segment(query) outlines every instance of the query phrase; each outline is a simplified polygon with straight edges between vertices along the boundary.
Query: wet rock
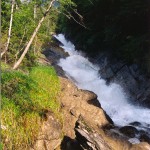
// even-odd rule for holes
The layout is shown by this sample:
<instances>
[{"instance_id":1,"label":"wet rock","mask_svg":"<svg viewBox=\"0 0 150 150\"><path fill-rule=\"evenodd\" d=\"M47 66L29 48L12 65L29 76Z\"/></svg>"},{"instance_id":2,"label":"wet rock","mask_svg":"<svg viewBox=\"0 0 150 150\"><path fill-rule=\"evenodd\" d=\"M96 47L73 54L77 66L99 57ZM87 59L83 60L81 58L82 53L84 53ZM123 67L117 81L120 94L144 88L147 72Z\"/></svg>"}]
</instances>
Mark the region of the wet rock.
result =
<instances>
[{"instance_id":1,"label":"wet rock","mask_svg":"<svg viewBox=\"0 0 150 150\"><path fill-rule=\"evenodd\" d=\"M93 63L99 65L100 69L99 73L100 73L101 78L105 79L107 82L108 83L114 82L120 84L123 88L125 92L130 100L132 102L135 104L142 105L150 108L150 78L148 74L141 70L139 66L136 64L130 64L132 65L126 64L126 63L111 57L111 56L108 55L110 54L104 53L96 56L95 58L91 59Z\"/></svg>"},{"instance_id":2,"label":"wet rock","mask_svg":"<svg viewBox=\"0 0 150 150\"><path fill-rule=\"evenodd\" d=\"M150 136L149 136L146 134L142 134L140 137L140 141L142 142L146 142L150 144Z\"/></svg>"},{"instance_id":3,"label":"wet rock","mask_svg":"<svg viewBox=\"0 0 150 150\"><path fill-rule=\"evenodd\" d=\"M43 53L47 58L50 57L51 59L50 60L52 61L57 60L57 61L61 58L65 58L70 55L66 52L65 52L63 48L59 47L56 45L52 43L49 43L43 52ZM52 59L54 60L51 60Z\"/></svg>"},{"instance_id":4,"label":"wet rock","mask_svg":"<svg viewBox=\"0 0 150 150\"><path fill-rule=\"evenodd\" d=\"M139 89L138 84L134 77L130 74L128 67L129 66L125 66L118 72L117 73L114 78L114 81L120 84L124 89L127 94L127 95L131 96L129 98L133 100L134 100L133 102L135 102L135 98L136 93L138 93Z\"/></svg>"},{"instance_id":5,"label":"wet rock","mask_svg":"<svg viewBox=\"0 0 150 150\"><path fill-rule=\"evenodd\" d=\"M64 138L62 144L61 142L61 147L62 145L67 149L73 149L72 145L77 146L76 150L77 149L81 148L79 144L86 147L88 149L100 149L104 150L106 149L121 150L125 149L127 150L131 148L131 144L125 140L121 140L112 136L108 136L104 133L102 128L110 124L111 122L101 107L96 95L92 92L89 91L79 90L72 82L65 78L60 78L62 95L60 97L60 102L62 106L61 111L64 119L64 123L62 128L64 134L67 139ZM104 59L104 69L107 65L107 67L111 66L111 70L109 69L106 71L109 72L113 71L114 75L112 78L112 73L110 77L109 77L111 81L115 81L115 77L125 66L124 72L128 71L128 73L124 76L126 77L121 77L120 80L124 79L126 80L123 80L123 85L128 85L124 83L127 82L128 76L128 74L129 73L132 79L136 86L141 84L137 83L138 80L128 68L129 67L121 63L118 66L114 67L111 64L110 66L108 61ZM52 65L56 66L57 61L59 58L63 58L67 57L67 54L64 54L63 50L61 48L57 49L56 47L51 47L53 48L49 49L50 53L48 53L48 58ZM42 140L39 139L39 143L41 143L41 149L44 148L50 149L55 148L60 144L59 138L58 134L52 134L54 138L53 143L55 143L55 147L50 142L48 145L48 141ZM138 86L139 88L137 91L136 87L132 95L132 96L136 96L136 92L141 90L141 92L143 95L142 87L140 90L140 86ZM82 122L77 121L80 115L83 119L86 124L85 123L82 127ZM136 132L134 128L131 132L129 128L129 135L133 136ZM141 78L140 82L143 82L142 78ZM141 146L137 145L136 148ZM51 148L50 148L49 144L51 144ZM49 132L50 134L50 131L46 131ZM76 123L76 128L75 126ZM135 132L132 131L134 130ZM145 150L147 149L142 149Z\"/></svg>"},{"instance_id":6,"label":"wet rock","mask_svg":"<svg viewBox=\"0 0 150 150\"><path fill-rule=\"evenodd\" d=\"M119 131L119 127L116 127L116 126L110 126L110 128L108 128L108 131L106 127L106 132L112 136L112 138L119 138L119 139L122 139L123 141L128 141L129 140L129 137L128 137ZM107 126L106 126L107 127Z\"/></svg>"},{"instance_id":7,"label":"wet rock","mask_svg":"<svg viewBox=\"0 0 150 150\"><path fill-rule=\"evenodd\" d=\"M64 77L65 77L65 74L63 70L59 65L58 67L58 63L60 59L61 58L65 58L69 56L69 55L68 53L64 51L65 50L57 45L59 44L51 43L47 43L47 45L43 47L45 47L45 51L44 49L43 54L44 54L46 58L49 63L49 65L52 65L55 69L58 75Z\"/></svg>"},{"instance_id":8,"label":"wet rock","mask_svg":"<svg viewBox=\"0 0 150 150\"><path fill-rule=\"evenodd\" d=\"M141 126L141 123L139 122L133 122L128 125L137 126Z\"/></svg>"},{"instance_id":9,"label":"wet rock","mask_svg":"<svg viewBox=\"0 0 150 150\"><path fill-rule=\"evenodd\" d=\"M54 37L56 36L52 36L52 38L53 42L59 46L63 46L63 44L56 38Z\"/></svg>"},{"instance_id":10,"label":"wet rock","mask_svg":"<svg viewBox=\"0 0 150 150\"><path fill-rule=\"evenodd\" d=\"M139 132L135 127L131 126L125 126L119 129L119 131L125 135L131 138L134 138L136 134L140 133Z\"/></svg>"},{"instance_id":11,"label":"wet rock","mask_svg":"<svg viewBox=\"0 0 150 150\"><path fill-rule=\"evenodd\" d=\"M114 73L111 68L107 67L107 69L105 68L99 70L100 75L104 78L103 79L107 80L105 81L110 81L110 79L114 77Z\"/></svg>"}]
</instances>

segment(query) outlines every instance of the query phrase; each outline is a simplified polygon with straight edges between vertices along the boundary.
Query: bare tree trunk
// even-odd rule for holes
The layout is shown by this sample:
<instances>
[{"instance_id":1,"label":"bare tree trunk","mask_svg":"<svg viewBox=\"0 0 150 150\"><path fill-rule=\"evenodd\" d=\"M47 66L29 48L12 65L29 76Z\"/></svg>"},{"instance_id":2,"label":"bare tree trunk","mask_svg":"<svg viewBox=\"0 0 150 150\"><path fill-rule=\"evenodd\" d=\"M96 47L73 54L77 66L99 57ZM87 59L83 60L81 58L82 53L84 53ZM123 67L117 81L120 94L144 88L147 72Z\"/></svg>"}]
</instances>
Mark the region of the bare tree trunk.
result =
<instances>
[{"instance_id":1,"label":"bare tree trunk","mask_svg":"<svg viewBox=\"0 0 150 150\"><path fill-rule=\"evenodd\" d=\"M25 49L18 61L14 64L13 69L17 69L25 56L29 49L31 45L33 40L37 33L39 29L47 14L52 6L52 4L57 0L52 0L50 3L49 7L48 8L44 14L44 15L39 22L38 25L34 31Z\"/></svg>"},{"instance_id":2,"label":"bare tree trunk","mask_svg":"<svg viewBox=\"0 0 150 150\"><path fill-rule=\"evenodd\" d=\"M34 8L34 19L38 18L37 17L36 8L37 7L35 3Z\"/></svg>"},{"instance_id":3,"label":"bare tree trunk","mask_svg":"<svg viewBox=\"0 0 150 150\"><path fill-rule=\"evenodd\" d=\"M34 55L36 55L36 51L37 45L36 47L37 40L37 36L35 36L34 47Z\"/></svg>"},{"instance_id":4,"label":"bare tree trunk","mask_svg":"<svg viewBox=\"0 0 150 150\"><path fill-rule=\"evenodd\" d=\"M34 21L36 21L37 15L36 7L37 7L35 3L34 8ZM34 55L35 55L36 47L37 36L35 36L34 51Z\"/></svg>"},{"instance_id":5,"label":"bare tree trunk","mask_svg":"<svg viewBox=\"0 0 150 150\"><path fill-rule=\"evenodd\" d=\"M8 35L8 37L5 49L1 54L1 59L2 57L7 51L9 46L11 35L12 24L13 18L13 14L14 8L15 0L12 0L11 14L10 23Z\"/></svg>"}]
</instances>

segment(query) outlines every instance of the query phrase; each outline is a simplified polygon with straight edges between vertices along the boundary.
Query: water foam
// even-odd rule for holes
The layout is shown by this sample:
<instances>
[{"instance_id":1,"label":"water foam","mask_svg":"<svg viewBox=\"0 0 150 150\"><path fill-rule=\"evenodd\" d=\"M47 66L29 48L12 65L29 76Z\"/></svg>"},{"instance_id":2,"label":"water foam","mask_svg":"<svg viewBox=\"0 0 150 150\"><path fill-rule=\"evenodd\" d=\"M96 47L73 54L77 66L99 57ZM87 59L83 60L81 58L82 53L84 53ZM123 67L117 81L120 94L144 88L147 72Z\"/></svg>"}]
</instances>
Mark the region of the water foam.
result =
<instances>
[{"instance_id":1,"label":"water foam","mask_svg":"<svg viewBox=\"0 0 150 150\"><path fill-rule=\"evenodd\" d=\"M79 52L75 50L75 46L70 42L67 42L62 34L58 34L60 35L55 36L58 40L62 42L63 44L62 48L64 48L66 52L67 52L71 55L65 59L60 59L59 66L61 66L66 73L69 78L70 76L72 80L73 78L76 84L80 89L84 89L92 91L98 95L98 99L101 103L102 107L112 119L116 125L120 126L124 126L127 125L132 122L139 122L143 124L150 124L150 109L132 105L128 101L128 99L120 85L113 83L108 86L105 80L101 79L99 74L98 71L100 68L93 64Z\"/></svg>"}]
</instances>

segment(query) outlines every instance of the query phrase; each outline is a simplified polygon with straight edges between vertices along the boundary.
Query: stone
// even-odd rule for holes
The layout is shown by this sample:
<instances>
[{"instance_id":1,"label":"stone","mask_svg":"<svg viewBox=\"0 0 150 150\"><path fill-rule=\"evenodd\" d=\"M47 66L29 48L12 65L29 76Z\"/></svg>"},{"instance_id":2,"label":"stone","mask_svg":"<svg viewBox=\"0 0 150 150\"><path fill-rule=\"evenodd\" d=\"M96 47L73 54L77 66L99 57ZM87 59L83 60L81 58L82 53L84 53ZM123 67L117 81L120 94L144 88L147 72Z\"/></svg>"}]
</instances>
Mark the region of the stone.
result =
<instances>
[{"instance_id":1,"label":"stone","mask_svg":"<svg viewBox=\"0 0 150 150\"><path fill-rule=\"evenodd\" d=\"M83 150L83 149L80 145L76 139L71 139L70 137L64 136L63 140L61 144L61 150Z\"/></svg>"},{"instance_id":2,"label":"stone","mask_svg":"<svg viewBox=\"0 0 150 150\"><path fill-rule=\"evenodd\" d=\"M39 150L54 150L57 146L61 144L62 128L62 124L61 124L59 119L56 118L55 114L49 111L46 114L46 119L43 123L41 129L41 131L40 131L36 141L35 140L34 149Z\"/></svg>"},{"instance_id":3,"label":"stone","mask_svg":"<svg viewBox=\"0 0 150 150\"><path fill-rule=\"evenodd\" d=\"M133 103L139 105L139 104L144 106L150 108L150 79L149 74L144 72L137 64L126 64L126 63L111 57L110 54L106 53L107 52L103 52L99 54L94 58L89 60L92 60L92 62L100 67L99 73L101 78L105 79L107 84L114 82L118 84L123 88L131 103Z\"/></svg>"},{"instance_id":4,"label":"stone","mask_svg":"<svg viewBox=\"0 0 150 150\"><path fill-rule=\"evenodd\" d=\"M77 141L79 144L78 138L78 134L76 134L77 121L80 117L81 116L89 127L89 131L91 127L95 134L90 138L95 138L93 137L96 133L96 139L102 139L108 143L110 142L109 147L119 147L114 150L119 150L123 148L124 147L129 147L129 142L125 141L125 142L118 138L114 138L113 136L107 136L102 129L111 125L112 121L110 118L101 107L97 107L100 105L96 105L98 100L97 101L97 96L95 93L85 90L79 90L72 82L65 78L60 77L62 94L61 97L60 102L61 102L63 106L61 110L64 117L64 123L63 127L64 134L65 136ZM88 102L92 100L94 100L94 104L92 104ZM69 145L71 144L67 144L65 145Z\"/></svg>"},{"instance_id":5,"label":"stone","mask_svg":"<svg viewBox=\"0 0 150 150\"><path fill-rule=\"evenodd\" d=\"M139 122L133 122L128 125L137 126L141 126L141 123Z\"/></svg>"},{"instance_id":6,"label":"stone","mask_svg":"<svg viewBox=\"0 0 150 150\"><path fill-rule=\"evenodd\" d=\"M150 144L150 136L148 136L148 135L143 133L140 137L140 141L142 142L146 142Z\"/></svg>"},{"instance_id":7,"label":"stone","mask_svg":"<svg viewBox=\"0 0 150 150\"><path fill-rule=\"evenodd\" d=\"M105 124L109 124L109 122L106 117L105 112L101 109L99 101L97 100L97 96L95 93L85 90L79 90L72 82L65 78L60 77L62 94L60 100L63 106L62 111L63 114L65 119L64 122L64 129L65 135L73 139L75 138L74 127L75 127L75 123L80 115L82 115L87 122L93 126L97 127L97 126L101 127L107 125Z\"/></svg>"},{"instance_id":8,"label":"stone","mask_svg":"<svg viewBox=\"0 0 150 150\"><path fill-rule=\"evenodd\" d=\"M58 46L63 46L63 44L56 38L54 37L56 36L52 36L52 39L54 43Z\"/></svg>"},{"instance_id":9,"label":"stone","mask_svg":"<svg viewBox=\"0 0 150 150\"><path fill-rule=\"evenodd\" d=\"M149 144L145 142L140 142L142 143L132 145L131 149L129 150L150 150L150 145Z\"/></svg>"},{"instance_id":10,"label":"stone","mask_svg":"<svg viewBox=\"0 0 150 150\"><path fill-rule=\"evenodd\" d=\"M81 120L81 116L78 121L77 120L75 129L76 135L76 139L84 149L93 150L111 150L110 146L108 145L101 135L96 132L90 127L87 124L83 119L83 117Z\"/></svg>"},{"instance_id":11,"label":"stone","mask_svg":"<svg viewBox=\"0 0 150 150\"><path fill-rule=\"evenodd\" d=\"M139 131L134 127L132 126L125 126L119 129L119 131L125 135L131 138L134 138L136 134L138 134Z\"/></svg>"},{"instance_id":12,"label":"stone","mask_svg":"<svg viewBox=\"0 0 150 150\"><path fill-rule=\"evenodd\" d=\"M104 79L107 80L109 80L114 77L114 73L110 67L105 68L101 69L99 71L100 76Z\"/></svg>"},{"instance_id":13,"label":"stone","mask_svg":"<svg viewBox=\"0 0 150 150\"><path fill-rule=\"evenodd\" d=\"M61 112L63 116L63 126L61 126L55 117L52 115L47 119L48 123L44 122L44 126L41 128L44 134L40 134L36 142L35 146L39 147L39 149L34 149L39 150L54 149L60 146L61 150L74 150L74 148L78 150L85 148L91 150L97 149L106 150L137 150L143 147L144 148L140 150L147 150L148 144L146 143L142 143L135 145L130 144L125 138L116 137L112 134L110 135L108 130L106 134L106 132L102 129L106 127L109 128L113 123L110 118L101 107L100 103L97 99L97 95L92 92L83 90L79 90L71 81L66 78L62 69L58 67L57 63L60 58L65 58L68 54L63 52L65 51L61 48L57 48L59 47L54 45L49 46L47 54L47 57L51 65L52 65L56 68L57 72L61 77L59 78L61 83L61 90L62 92L59 99L61 104ZM121 62L117 62L117 61L113 64L108 60L104 54L98 61L102 63L102 69L106 72L110 74L110 81L120 82L126 90L131 96L131 98L135 98L141 90L141 94L139 97L139 101L141 101L141 98L145 99L145 91L143 94L143 87L145 82L146 88L147 90L149 87L141 75L140 78L136 78L137 71L135 65L133 68ZM136 132L135 128L128 128L128 136L135 136ZM62 130L64 135L63 141L60 137ZM52 119L55 123L51 123ZM48 140L42 139L46 137ZM58 126L58 131L55 130ZM147 102L147 99L143 101ZM51 120L50 123L48 120ZM132 88L132 84L134 85Z\"/></svg>"}]
</instances>

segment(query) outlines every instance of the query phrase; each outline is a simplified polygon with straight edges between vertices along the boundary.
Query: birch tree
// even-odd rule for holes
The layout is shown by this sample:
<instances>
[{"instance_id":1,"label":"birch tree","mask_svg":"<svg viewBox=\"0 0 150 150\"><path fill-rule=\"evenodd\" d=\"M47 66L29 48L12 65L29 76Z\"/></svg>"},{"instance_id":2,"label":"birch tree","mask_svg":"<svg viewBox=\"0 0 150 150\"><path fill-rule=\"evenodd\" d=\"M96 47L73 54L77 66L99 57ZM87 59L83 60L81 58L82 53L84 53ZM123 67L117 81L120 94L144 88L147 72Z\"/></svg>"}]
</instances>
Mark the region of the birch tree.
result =
<instances>
[{"instance_id":1,"label":"birch tree","mask_svg":"<svg viewBox=\"0 0 150 150\"><path fill-rule=\"evenodd\" d=\"M13 18L13 14L14 10L15 0L12 0L11 13L10 22L8 34L8 37L5 49L1 54L1 59L2 57L7 51L9 46L11 35L12 26Z\"/></svg>"},{"instance_id":2,"label":"birch tree","mask_svg":"<svg viewBox=\"0 0 150 150\"><path fill-rule=\"evenodd\" d=\"M24 58L30 47L37 33L40 28L42 23L49 12L53 4L56 0L52 0L49 5L46 11L43 15L43 16L39 21L39 22L32 35L29 41L22 54L16 63L14 64L13 69L17 69Z\"/></svg>"}]
</instances>

